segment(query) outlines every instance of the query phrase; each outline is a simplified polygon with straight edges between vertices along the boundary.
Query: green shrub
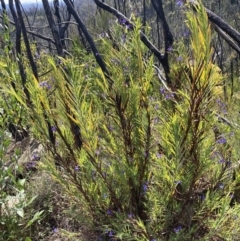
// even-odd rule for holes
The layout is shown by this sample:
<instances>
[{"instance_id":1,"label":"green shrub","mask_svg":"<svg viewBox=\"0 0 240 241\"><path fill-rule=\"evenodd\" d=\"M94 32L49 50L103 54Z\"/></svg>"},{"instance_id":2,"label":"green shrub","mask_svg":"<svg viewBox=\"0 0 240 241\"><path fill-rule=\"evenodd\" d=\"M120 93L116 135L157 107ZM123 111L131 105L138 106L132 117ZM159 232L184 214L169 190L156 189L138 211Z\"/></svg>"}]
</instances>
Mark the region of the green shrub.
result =
<instances>
[{"instance_id":1,"label":"green shrub","mask_svg":"<svg viewBox=\"0 0 240 241\"><path fill-rule=\"evenodd\" d=\"M0 143L0 240L12 241L19 240L23 240L32 234L30 234L30 227L35 221L39 220L42 213L41 211L32 213L30 214L28 210L30 205L35 198L36 197L30 197L25 193L26 187L26 179L17 179L18 174L22 173L21 167L19 165L17 161L19 154L17 148L12 155L7 155L7 151L10 145L10 139L9 135L6 130L6 126L9 118L5 117L6 113L1 112L1 116L0 127L1 125L0 134L1 138ZM2 107L6 105L6 98L4 103L2 103Z\"/></svg>"},{"instance_id":2,"label":"green shrub","mask_svg":"<svg viewBox=\"0 0 240 241\"><path fill-rule=\"evenodd\" d=\"M140 40L139 31L141 26L136 19L136 29L132 32L118 28L112 30L115 46L113 47L109 39L102 39L101 51L110 73L112 82L104 75L93 60L91 65L80 64L74 58L61 59L62 65L58 68L53 60L49 59L53 72L43 83L29 76L27 87L31 96L31 106L26 105L24 94L20 91L16 92L8 86L4 91L15 96L27 111L31 126L31 131L44 145L49 154L43 165L62 186L71 199L74 206L78 206L82 213L80 219L90 227L94 228L102 240L239 240L239 206L237 196L237 188L238 176L235 168L237 161L236 153L229 144L231 138L225 134L226 129L217 119L220 94L217 87L222 81L223 77L217 67L212 62L211 33L204 8L199 4L195 13L190 10L186 13L186 23L191 33L191 51L187 50L180 44L169 51L173 86L167 87L163 79L158 79L154 66L154 58L150 57L147 50Z\"/></svg>"}]
</instances>

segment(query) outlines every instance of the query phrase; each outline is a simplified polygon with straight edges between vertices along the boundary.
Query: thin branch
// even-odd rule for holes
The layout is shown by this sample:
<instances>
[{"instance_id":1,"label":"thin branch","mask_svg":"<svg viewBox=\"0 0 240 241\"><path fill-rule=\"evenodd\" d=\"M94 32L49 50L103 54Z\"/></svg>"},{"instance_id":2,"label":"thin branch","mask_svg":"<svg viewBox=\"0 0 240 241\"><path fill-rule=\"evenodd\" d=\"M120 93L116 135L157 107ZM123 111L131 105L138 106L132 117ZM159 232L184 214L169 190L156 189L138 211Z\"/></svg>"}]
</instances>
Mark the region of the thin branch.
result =
<instances>
[{"instance_id":1,"label":"thin branch","mask_svg":"<svg viewBox=\"0 0 240 241\"><path fill-rule=\"evenodd\" d=\"M221 29L225 32L235 41L240 45L240 33L232 27L220 17L207 8L205 7L206 12L209 20L216 26ZM196 1L192 0L190 3L194 11L195 10L196 12L197 8L197 4Z\"/></svg>"},{"instance_id":2,"label":"thin branch","mask_svg":"<svg viewBox=\"0 0 240 241\"><path fill-rule=\"evenodd\" d=\"M218 25L213 24L213 26L215 30L229 45L239 54L240 54L240 49L238 45L225 33L222 29L217 26Z\"/></svg>"},{"instance_id":3,"label":"thin branch","mask_svg":"<svg viewBox=\"0 0 240 241\"><path fill-rule=\"evenodd\" d=\"M27 31L27 33L31 34L37 37L52 43L55 44L56 44L54 40L52 38L48 37L46 37L35 32L31 31Z\"/></svg>"},{"instance_id":4,"label":"thin branch","mask_svg":"<svg viewBox=\"0 0 240 241\"><path fill-rule=\"evenodd\" d=\"M116 17L117 17L120 22L124 22L127 25L132 27L133 30L135 26L134 25L127 17L114 8L106 4L101 2L98 0L94 0L97 6L105 10L110 13ZM164 59L164 55L162 55L159 51L150 41L142 31L141 30L140 35L142 41L151 51L158 59L161 63Z\"/></svg>"},{"instance_id":5,"label":"thin branch","mask_svg":"<svg viewBox=\"0 0 240 241\"><path fill-rule=\"evenodd\" d=\"M234 40L240 45L240 33L237 31L232 27L228 24L221 18L217 15L211 11L209 9L205 8L206 11L208 16L208 19L213 23L220 28L225 32Z\"/></svg>"},{"instance_id":6,"label":"thin branch","mask_svg":"<svg viewBox=\"0 0 240 241\"><path fill-rule=\"evenodd\" d=\"M27 30L27 33L31 34L41 39L45 40L49 42L52 42L55 46L55 41L51 38L50 37L46 37L42 35L32 31ZM14 26L16 26L16 25L13 21L9 20L9 23ZM0 17L2 20L4 18L1 14Z\"/></svg>"},{"instance_id":7,"label":"thin branch","mask_svg":"<svg viewBox=\"0 0 240 241\"><path fill-rule=\"evenodd\" d=\"M167 84L171 86L171 82L168 76L169 70L168 62L165 53L164 55L160 53L160 52L157 48L147 37L141 30L140 32L140 38L141 40L154 55L159 61L163 67L166 77ZM135 29L135 25L124 15L114 8L98 0L94 0L97 6L112 14L113 15L118 18L120 24L127 26L129 30L131 30Z\"/></svg>"},{"instance_id":8,"label":"thin branch","mask_svg":"<svg viewBox=\"0 0 240 241\"><path fill-rule=\"evenodd\" d=\"M60 23L56 23L56 25L67 24L79 25L75 22L69 21L64 21ZM39 29L44 28L50 28L50 26L48 25L44 25L46 26L31 26L32 29L35 28ZM25 28L29 28L31 27L27 27Z\"/></svg>"}]
</instances>

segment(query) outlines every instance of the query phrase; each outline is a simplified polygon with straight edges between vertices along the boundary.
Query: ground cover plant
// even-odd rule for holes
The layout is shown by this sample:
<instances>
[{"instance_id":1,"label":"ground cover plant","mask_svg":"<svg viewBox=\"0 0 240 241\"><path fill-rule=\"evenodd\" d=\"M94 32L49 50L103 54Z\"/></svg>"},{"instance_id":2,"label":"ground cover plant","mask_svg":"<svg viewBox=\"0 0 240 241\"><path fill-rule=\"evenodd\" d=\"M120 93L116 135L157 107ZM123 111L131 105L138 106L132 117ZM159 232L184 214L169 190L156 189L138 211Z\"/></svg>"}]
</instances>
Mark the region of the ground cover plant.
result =
<instances>
[{"instance_id":1,"label":"ground cover plant","mask_svg":"<svg viewBox=\"0 0 240 241\"><path fill-rule=\"evenodd\" d=\"M15 196L24 189L28 190L19 203L13 204L14 213L8 214L3 209L10 192L9 188L5 188L5 182L1 182L0 237L6 240L50 240L49 233L61 233L66 240L89 240L89 236L80 237L78 225L91 232L94 240L139 240L143 241L166 240L238 240L240 234L239 207L238 119L235 114L238 101L238 89L230 100L226 100L223 90L229 91L229 87L224 85L227 77L213 61L213 35L205 8L199 2L193 9L189 4L184 12L186 26L189 36L189 46L184 45L184 37L167 48L170 69L167 78L163 77L162 68L156 64L156 58L148 49L142 39L149 34L149 26L143 26L139 18L132 16L131 20L134 26L122 19L119 25L114 24L110 26L111 37L99 36L97 43L99 52L90 55L77 41L74 46L77 55L61 56L53 57L47 54L39 56L37 63L39 68L50 70L41 75L32 74L32 67L27 58L19 56L18 62L12 61L7 48L0 58L2 103L8 103L10 113L1 113L2 117L12 117L11 108L16 110L13 116L19 126L26 127L30 136L40 142L44 148L44 152L28 165L27 181L12 179L9 185L13 187ZM26 77L25 83L17 72L19 63L23 64ZM12 176L10 169L1 168L2 181ZM58 221L65 216L73 228L69 230ZM36 169L38 174L43 173L47 184L33 176ZM3 142L1 160L8 143ZM2 126L6 125L11 121L3 119ZM10 133L2 131L2 137ZM39 188L39 193L34 190L35 185Z\"/></svg>"}]
</instances>

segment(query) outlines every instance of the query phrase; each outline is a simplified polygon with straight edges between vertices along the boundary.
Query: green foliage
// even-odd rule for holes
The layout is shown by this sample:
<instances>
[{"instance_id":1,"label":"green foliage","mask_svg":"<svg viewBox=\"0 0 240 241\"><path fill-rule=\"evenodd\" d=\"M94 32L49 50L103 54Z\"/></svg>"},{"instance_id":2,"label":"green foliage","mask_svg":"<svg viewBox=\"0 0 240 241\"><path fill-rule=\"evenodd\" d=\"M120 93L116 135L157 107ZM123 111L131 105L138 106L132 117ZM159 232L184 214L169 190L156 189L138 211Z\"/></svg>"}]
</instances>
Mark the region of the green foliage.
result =
<instances>
[{"instance_id":1,"label":"green foliage","mask_svg":"<svg viewBox=\"0 0 240 241\"><path fill-rule=\"evenodd\" d=\"M29 207L36 197L30 197L26 192L26 179L18 179L17 175L22 173L22 167L19 166L18 160L20 153L18 149L14 149L14 155L8 155L7 153L8 149L12 142L11 139L11 135L8 131L9 122L21 126L26 126L25 116L26 118L25 110L20 102L16 99L17 93L14 95L8 95L8 93L1 88L0 109L0 154L0 240L32 240L26 236L31 236L31 226L37 221L41 220L42 211L37 211L33 214L29 211ZM1 84L8 81L11 90L15 88L21 92L21 81L18 68L17 63L13 61L12 50L12 46L10 38L9 30L6 26L3 36L4 44L5 44L4 51L4 55L3 53L0 60L1 74ZM4 22L8 24L7 17Z\"/></svg>"},{"instance_id":2,"label":"green foliage","mask_svg":"<svg viewBox=\"0 0 240 241\"><path fill-rule=\"evenodd\" d=\"M231 141L224 133L229 129L218 122L218 110L221 96L217 86L222 85L223 77L218 67L212 64L211 33L204 7L199 4L195 13L190 10L186 11L186 23L191 33L190 43L191 47L190 52L180 43L169 54L171 65L171 77L175 87L167 89L158 78L155 72L153 56L147 57L148 53L139 36L140 22L136 19L136 29L132 32L117 26L111 30L114 47L109 39L103 38L99 43L113 83L100 70L93 59L83 64L75 58L60 59L61 64L57 66L54 59L49 58L47 66L51 66L52 72L38 80L29 75L27 87L31 97L31 105L26 105L26 98L17 78L13 78L13 71L5 64L1 64L6 82L3 92L15 98L20 106L25 109L26 117L31 124L31 133L44 144L48 154L42 165L61 185L70 198L73 206L81 212L81 218L90 228L95 228L103 240L182 240L238 240L240 228L238 189L239 174L236 169L238 152L232 148ZM41 212L37 212L27 224L26 228L40 217ZM17 215L21 217L24 205L15 210ZM12 80L16 81L16 90L10 86ZM68 238L75 235L63 231Z\"/></svg>"},{"instance_id":3,"label":"green foliage","mask_svg":"<svg viewBox=\"0 0 240 241\"><path fill-rule=\"evenodd\" d=\"M30 213L25 214L25 212L29 207L35 198L35 197L30 198L25 191L25 179L16 180L16 173L21 171L16 160L7 160L5 154L6 156L6 151L10 143L10 138L5 130L5 126L8 121L8 118L4 118L5 116L3 112L1 112L1 117L0 126L2 127L0 130L1 141L0 142L0 240L24 240L29 230L28 229L32 224L41 218L42 211L35 213L33 218L29 215ZM4 106L10 103L5 98L6 102L1 106ZM16 105L10 105L13 107ZM17 152L15 155L17 156Z\"/></svg>"}]
</instances>

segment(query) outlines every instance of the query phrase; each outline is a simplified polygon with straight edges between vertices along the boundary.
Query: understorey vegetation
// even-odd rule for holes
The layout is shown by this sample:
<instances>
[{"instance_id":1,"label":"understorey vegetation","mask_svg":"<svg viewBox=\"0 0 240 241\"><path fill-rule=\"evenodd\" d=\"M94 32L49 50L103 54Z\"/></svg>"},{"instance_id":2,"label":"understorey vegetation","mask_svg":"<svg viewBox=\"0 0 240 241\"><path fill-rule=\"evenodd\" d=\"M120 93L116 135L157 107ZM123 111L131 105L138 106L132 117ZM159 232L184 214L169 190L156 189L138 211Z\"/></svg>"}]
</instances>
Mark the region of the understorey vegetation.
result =
<instances>
[{"instance_id":1,"label":"understorey vegetation","mask_svg":"<svg viewBox=\"0 0 240 241\"><path fill-rule=\"evenodd\" d=\"M54 1L52 7L47 0L42 1L51 37L47 37L30 29L20 2L9 0L9 11L5 7L5 2L1 1L3 27L1 31L0 83L0 240L16 241L51 240L153 241L194 240L240 240L240 231L239 120L239 104L238 65L226 53L227 48L239 55L238 33L199 1L178 1L174 3L182 22L184 33L175 37L171 30L173 23L169 24L161 1L143 1L142 5L133 1L127 6L119 1L92 1L91 10L96 5L95 24L88 15L82 20L73 0ZM149 11L155 11L159 20L152 26L148 23ZM154 28L163 30L161 35L153 36ZM143 15L135 14L134 7L143 9ZM14 25L15 37L10 31ZM43 41L48 41L49 45L44 47ZM103 31L97 35L94 29ZM230 63L230 70L224 64Z\"/></svg>"}]
</instances>

